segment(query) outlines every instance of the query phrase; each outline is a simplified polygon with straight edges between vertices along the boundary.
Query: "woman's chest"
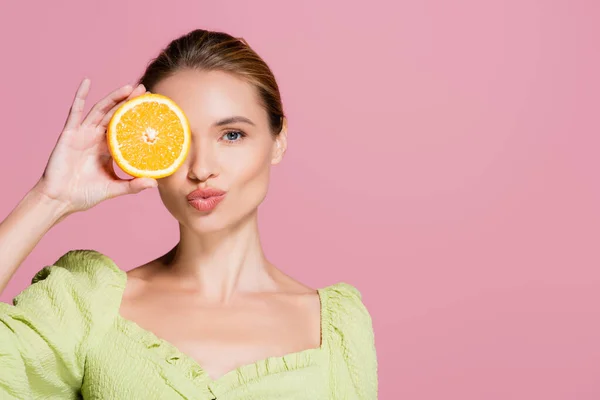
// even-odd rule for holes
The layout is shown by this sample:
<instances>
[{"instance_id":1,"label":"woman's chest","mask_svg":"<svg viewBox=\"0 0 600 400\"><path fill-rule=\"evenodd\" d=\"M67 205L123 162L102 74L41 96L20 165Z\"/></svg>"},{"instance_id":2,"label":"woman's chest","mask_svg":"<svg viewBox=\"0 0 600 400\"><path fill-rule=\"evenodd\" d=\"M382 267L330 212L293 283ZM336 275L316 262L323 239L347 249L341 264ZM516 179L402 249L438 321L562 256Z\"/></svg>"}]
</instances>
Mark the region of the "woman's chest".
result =
<instances>
[{"instance_id":1,"label":"woman's chest","mask_svg":"<svg viewBox=\"0 0 600 400\"><path fill-rule=\"evenodd\" d=\"M242 302L225 307L217 306L196 305L191 302L182 302L175 304L166 302L146 301L122 305L121 314L126 321L134 321L135 325L154 334L175 347L198 363L211 378L216 379L237 368L268 358L278 357L308 349L320 348L321 335L319 303L301 302L264 300L258 299L246 299Z\"/></svg>"}]
</instances>

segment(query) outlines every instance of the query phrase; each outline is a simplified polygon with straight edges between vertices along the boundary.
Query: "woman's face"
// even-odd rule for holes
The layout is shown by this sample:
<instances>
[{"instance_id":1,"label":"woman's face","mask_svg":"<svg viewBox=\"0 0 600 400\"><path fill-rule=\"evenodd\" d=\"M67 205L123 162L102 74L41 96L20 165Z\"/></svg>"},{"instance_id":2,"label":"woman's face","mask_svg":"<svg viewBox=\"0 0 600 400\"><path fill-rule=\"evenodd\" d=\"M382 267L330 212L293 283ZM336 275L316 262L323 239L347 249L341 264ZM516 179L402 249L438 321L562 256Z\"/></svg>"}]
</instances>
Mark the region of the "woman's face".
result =
<instances>
[{"instance_id":1,"label":"woman's face","mask_svg":"<svg viewBox=\"0 0 600 400\"><path fill-rule=\"evenodd\" d=\"M277 136L273 136L269 127L267 112L260 103L257 91L251 84L231 74L215 71L182 70L158 83L152 92L168 96L180 106L188 118L192 134L191 147L185 162L173 175L160 179L158 189L163 202L172 215L185 227L197 233L205 233L229 228L252 216L266 195L269 181L270 167L280 161L286 149L286 134L285 129ZM221 189L225 194L215 207L209 210L198 206L198 201L188 200L188 195L196 189Z\"/></svg>"}]
</instances>

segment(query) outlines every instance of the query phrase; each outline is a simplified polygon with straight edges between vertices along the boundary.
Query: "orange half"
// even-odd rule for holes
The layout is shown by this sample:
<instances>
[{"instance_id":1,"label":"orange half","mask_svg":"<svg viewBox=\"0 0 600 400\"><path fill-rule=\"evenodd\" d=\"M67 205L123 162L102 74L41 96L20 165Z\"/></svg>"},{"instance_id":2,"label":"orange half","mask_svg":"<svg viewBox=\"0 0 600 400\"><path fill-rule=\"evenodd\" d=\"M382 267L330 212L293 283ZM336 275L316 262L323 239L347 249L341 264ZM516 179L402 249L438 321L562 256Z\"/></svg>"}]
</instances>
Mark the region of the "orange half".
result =
<instances>
[{"instance_id":1,"label":"orange half","mask_svg":"<svg viewBox=\"0 0 600 400\"><path fill-rule=\"evenodd\" d=\"M189 150L191 141L191 132L187 118L176 102L165 96L151 93L147 93L126 102L116 110L109 123L107 130L107 140L109 149L116 163L123 171L132 176L139 177L161 178L173 174L184 162Z\"/></svg>"}]
</instances>

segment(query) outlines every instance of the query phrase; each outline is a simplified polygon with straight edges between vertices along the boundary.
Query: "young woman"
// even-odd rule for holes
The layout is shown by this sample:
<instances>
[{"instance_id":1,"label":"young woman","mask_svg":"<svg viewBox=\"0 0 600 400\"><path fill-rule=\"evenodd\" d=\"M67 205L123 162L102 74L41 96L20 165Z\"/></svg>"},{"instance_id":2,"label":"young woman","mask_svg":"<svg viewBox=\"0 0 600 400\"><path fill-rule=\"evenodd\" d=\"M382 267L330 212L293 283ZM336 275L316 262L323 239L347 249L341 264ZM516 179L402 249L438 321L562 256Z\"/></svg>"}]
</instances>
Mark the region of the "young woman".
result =
<instances>
[{"instance_id":1,"label":"young woman","mask_svg":"<svg viewBox=\"0 0 600 400\"><path fill-rule=\"evenodd\" d=\"M85 117L82 112L91 81L85 79L79 87L64 128L40 180L0 225L0 291L43 235L65 217L90 208L104 200L157 186L163 203L180 226L180 241L166 254L126 273L105 255L89 250L73 250L36 274L31 285L15 298L13 305L0 304L0 398L179 399L345 399L377 399L377 364L371 320L356 288L342 282L316 290L299 283L272 265L263 254L257 224L257 210L267 193L271 166L280 162L286 150L286 124L277 83L267 64L242 40L220 32L195 30L171 42L148 66L137 87L123 86L97 103ZM115 175L105 140L105 129L113 113L122 102L148 91L169 96L186 112L192 131L192 147L184 165L171 176L156 181L145 178L122 180Z\"/></svg>"}]
</instances>

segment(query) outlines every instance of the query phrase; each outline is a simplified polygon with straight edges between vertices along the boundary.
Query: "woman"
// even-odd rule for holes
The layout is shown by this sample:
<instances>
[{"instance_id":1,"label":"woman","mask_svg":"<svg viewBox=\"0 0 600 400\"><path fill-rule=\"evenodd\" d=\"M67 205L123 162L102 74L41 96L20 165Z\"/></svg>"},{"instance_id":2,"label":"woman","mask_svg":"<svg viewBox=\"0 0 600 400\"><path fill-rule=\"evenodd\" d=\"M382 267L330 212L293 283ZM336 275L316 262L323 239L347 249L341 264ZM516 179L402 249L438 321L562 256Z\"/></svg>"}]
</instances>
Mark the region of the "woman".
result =
<instances>
[{"instance_id":1,"label":"woman","mask_svg":"<svg viewBox=\"0 0 600 400\"><path fill-rule=\"evenodd\" d=\"M267 193L270 168L281 160L286 150L286 124L277 83L265 62L242 40L223 33L196 30L173 41L148 67L136 88L125 85L97 103L85 117L81 113L91 83L86 78L78 89L64 129L39 181L0 226L0 289L4 288L11 276L47 230L69 215L90 208L104 200L157 186L164 204L180 225L180 240L168 254L125 273L109 258L95 251L73 250L36 274L30 286L14 299L14 305L0 304L0 398L193 399L376 399L377 395L377 365L370 317L356 288L342 282L316 291L285 275L264 257L257 227L257 209ZM147 90L171 97L186 113L192 129L192 147L184 165L171 176L156 181L146 178L120 180L114 173L104 135L109 118L122 102L142 94ZM191 192L220 199L198 207L197 200L190 200Z\"/></svg>"}]
</instances>

